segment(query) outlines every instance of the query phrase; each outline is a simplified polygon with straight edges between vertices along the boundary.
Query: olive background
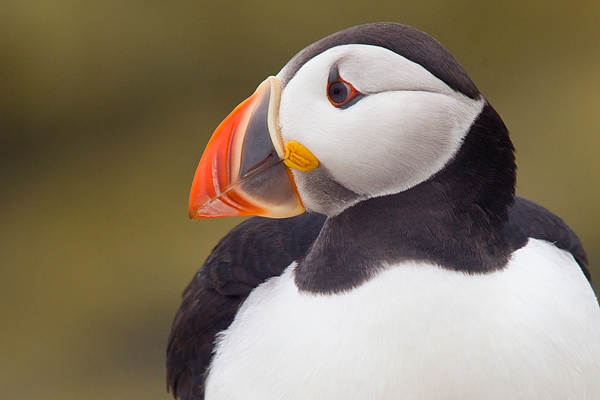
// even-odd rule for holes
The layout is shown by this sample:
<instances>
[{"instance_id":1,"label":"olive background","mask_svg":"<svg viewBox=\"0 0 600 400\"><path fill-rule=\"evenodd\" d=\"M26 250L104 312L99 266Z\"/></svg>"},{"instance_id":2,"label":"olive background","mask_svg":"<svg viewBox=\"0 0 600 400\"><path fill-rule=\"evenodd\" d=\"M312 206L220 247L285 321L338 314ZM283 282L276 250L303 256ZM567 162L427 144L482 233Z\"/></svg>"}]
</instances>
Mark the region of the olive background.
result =
<instances>
[{"instance_id":1,"label":"olive background","mask_svg":"<svg viewBox=\"0 0 600 400\"><path fill-rule=\"evenodd\" d=\"M216 125L266 77L275 74L299 50L324 36L349 26L376 21L400 21L424 30L444 44L465 67L482 92L504 118L518 151L518 191L560 215L580 236L590 256L592 272L600 283L600 97L600 4L597 0L569 1L350 1L311 0L298 2L155 0L2 0L0 8L0 399L167 399L164 365L166 340L181 293L217 241L241 219L189 221L186 212L190 184L204 146Z\"/></svg>"}]
</instances>

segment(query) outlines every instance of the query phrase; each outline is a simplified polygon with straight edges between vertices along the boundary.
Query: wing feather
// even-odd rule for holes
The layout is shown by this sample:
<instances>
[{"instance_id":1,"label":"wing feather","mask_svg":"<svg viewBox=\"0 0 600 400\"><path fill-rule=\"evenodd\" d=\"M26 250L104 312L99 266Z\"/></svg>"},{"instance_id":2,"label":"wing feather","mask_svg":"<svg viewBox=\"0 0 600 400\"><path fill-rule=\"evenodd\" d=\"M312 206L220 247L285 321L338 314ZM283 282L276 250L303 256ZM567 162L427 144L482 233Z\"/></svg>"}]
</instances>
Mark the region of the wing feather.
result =
<instances>
[{"instance_id":1,"label":"wing feather","mask_svg":"<svg viewBox=\"0 0 600 400\"><path fill-rule=\"evenodd\" d=\"M318 235L325 220L325 215L306 213L297 217L285 219L252 218L242 223L230 231L217 245L184 292L181 304L174 320L167 347L167 387L175 397L184 400L204 400L204 383L206 372L212 360L215 336L221 331L228 328L242 303L254 288L271 277L280 275L286 267L306 253Z\"/></svg>"}]
</instances>

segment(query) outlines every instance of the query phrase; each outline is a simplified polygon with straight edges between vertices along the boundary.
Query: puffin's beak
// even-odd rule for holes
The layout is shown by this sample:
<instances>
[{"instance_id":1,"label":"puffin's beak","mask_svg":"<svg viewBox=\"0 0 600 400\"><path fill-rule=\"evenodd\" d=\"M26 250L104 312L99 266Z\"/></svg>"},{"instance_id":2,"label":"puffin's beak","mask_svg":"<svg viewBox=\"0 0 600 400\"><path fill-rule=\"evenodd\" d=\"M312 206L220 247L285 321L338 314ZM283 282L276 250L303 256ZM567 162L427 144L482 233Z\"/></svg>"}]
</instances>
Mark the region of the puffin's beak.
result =
<instances>
[{"instance_id":1,"label":"puffin's beak","mask_svg":"<svg viewBox=\"0 0 600 400\"><path fill-rule=\"evenodd\" d=\"M189 216L193 219L233 216L245 216L256 215L277 218L291 217L303 213L304 209L288 166L290 162L288 146L283 146L278 124L278 117L281 88L279 80L275 77L270 77L257 88L255 93L235 108L216 129L207 146L197 168L192 185L189 202Z\"/></svg>"}]
</instances>

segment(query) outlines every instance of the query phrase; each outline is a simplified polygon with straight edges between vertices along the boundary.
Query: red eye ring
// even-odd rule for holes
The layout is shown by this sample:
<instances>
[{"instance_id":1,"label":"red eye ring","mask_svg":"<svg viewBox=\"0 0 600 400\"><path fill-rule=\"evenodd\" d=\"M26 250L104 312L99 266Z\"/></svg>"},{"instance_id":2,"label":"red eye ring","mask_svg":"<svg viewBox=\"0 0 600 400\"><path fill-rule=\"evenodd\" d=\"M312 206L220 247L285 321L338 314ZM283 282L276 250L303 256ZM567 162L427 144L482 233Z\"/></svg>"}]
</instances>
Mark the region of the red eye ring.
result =
<instances>
[{"instance_id":1,"label":"red eye ring","mask_svg":"<svg viewBox=\"0 0 600 400\"><path fill-rule=\"evenodd\" d=\"M330 103L334 106L339 108L342 107L342 108L346 105L351 105L352 100L356 99L358 95L362 95L353 85L343 79L338 75L336 80L328 82L327 89L327 96Z\"/></svg>"}]
</instances>

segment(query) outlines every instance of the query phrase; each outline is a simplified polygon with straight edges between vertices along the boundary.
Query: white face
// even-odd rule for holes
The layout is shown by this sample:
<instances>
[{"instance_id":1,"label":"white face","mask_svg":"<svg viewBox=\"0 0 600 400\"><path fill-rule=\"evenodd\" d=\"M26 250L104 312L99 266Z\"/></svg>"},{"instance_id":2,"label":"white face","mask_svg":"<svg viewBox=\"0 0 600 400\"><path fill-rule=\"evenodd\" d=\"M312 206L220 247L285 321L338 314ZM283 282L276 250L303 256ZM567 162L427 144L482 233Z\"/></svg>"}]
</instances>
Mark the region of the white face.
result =
<instances>
[{"instance_id":1,"label":"white face","mask_svg":"<svg viewBox=\"0 0 600 400\"><path fill-rule=\"evenodd\" d=\"M316 56L304 64L283 89L279 115L281 133L284 141L293 140L305 145L318 159L334 180L364 198L377 197L404 191L428 179L446 165L460 148L462 140L485 103L483 98L474 100L452 89L421 66L389 50L376 46L351 44L332 48ZM338 67L340 77L366 96L346 109L336 107L329 102L327 94L328 79L332 66ZM300 194L307 208L330 215L339 213L344 208L331 210L313 202L309 194L303 191L304 182L309 181L309 174L294 170L294 175L299 184ZM287 65L277 76L286 75Z\"/></svg>"}]
</instances>

